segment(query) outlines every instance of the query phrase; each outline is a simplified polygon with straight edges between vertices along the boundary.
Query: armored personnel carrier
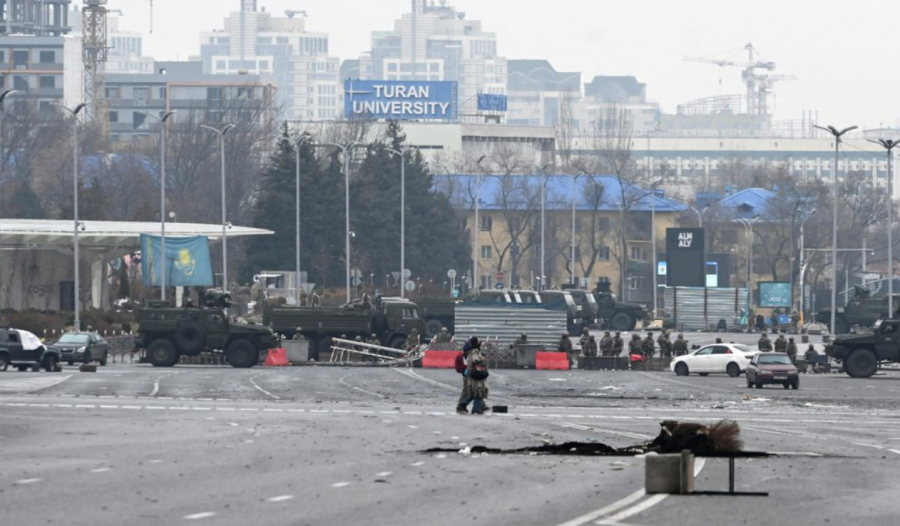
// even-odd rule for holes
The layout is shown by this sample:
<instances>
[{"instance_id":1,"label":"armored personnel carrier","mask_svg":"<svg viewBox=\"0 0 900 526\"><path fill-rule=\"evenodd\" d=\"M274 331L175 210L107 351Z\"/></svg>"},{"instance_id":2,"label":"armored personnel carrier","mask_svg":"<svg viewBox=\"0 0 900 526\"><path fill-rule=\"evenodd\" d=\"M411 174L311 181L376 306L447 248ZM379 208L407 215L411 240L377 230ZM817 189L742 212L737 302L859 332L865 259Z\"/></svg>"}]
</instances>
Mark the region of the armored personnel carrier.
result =
<instances>
[{"instance_id":1,"label":"armored personnel carrier","mask_svg":"<svg viewBox=\"0 0 900 526\"><path fill-rule=\"evenodd\" d=\"M896 311L893 316L888 311L888 296L873 297L870 290L857 284L854 288L854 297L844 306L837 307L835 318L835 327L829 327L831 334L847 334L853 326L872 327L877 320L896 317ZM830 325L831 315L830 307L816 312L816 321ZM900 295L894 295L894 303L895 311L900 309Z\"/></svg>"}]
</instances>

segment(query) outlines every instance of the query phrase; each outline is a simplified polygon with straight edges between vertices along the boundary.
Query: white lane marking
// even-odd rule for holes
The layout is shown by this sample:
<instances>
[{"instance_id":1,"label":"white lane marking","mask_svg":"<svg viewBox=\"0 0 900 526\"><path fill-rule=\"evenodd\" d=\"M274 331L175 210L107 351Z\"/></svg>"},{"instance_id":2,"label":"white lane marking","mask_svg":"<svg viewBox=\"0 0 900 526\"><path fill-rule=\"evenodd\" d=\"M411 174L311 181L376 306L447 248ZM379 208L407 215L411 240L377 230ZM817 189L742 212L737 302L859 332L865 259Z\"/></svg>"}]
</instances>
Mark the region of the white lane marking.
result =
<instances>
[{"instance_id":1,"label":"white lane marking","mask_svg":"<svg viewBox=\"0 0 900 526\"><path fill-rule=\"evenodd\" d=\"M164 462L163 461L162 459L151 459L153 460L149 460L148 463L152 464Z\"/></svg>"},{"instance_id":2,"label":"white lane marking","mask_svg":"<svg viewBox=\"0 0 900 526\"><path fill-rule=\"evenodd\" d=\"M894 449L888 449L888 451L889 451L896 454L900 455L900 450Z\"/></svg>"},{"instance_id":3,"label":"white lane marking","mask_svg":"<svg viewBox=\"0 0 900 526\"><path fill-rule=\"evenodd\" d=\"M345 382L345 379L349 377L354 375L356 373L351 373L344 376L339 379L340 384L358 391L371 396L384 399L386 396L381 394L369 391L356 386L354 386Z\"/></svg>"},{"instance_id":4,"label":"white lane marking","mask_svg":"<svg viewBox=\"0 0 900 526\"><path fill-rule=\"evenodd\" d=\"M78 408L96 408L96 405L90 404L79 404L74 407Z\"/></svg>"},{"instance_id":5,"label":"white lane marking","mask_svg":"<svg viewBox=\"0 0 900 526\"><path fill-rule=\"evenodd\" d=\"M139 410L143 408L141 406L131 405L122 405L121 408L122 409Z\"/></svg>"},{"instance_id":6,"label":"white lane marking","mask_svg":"<svg viewBox=\"0 0 900 526\"><path fill-rule=\"evenodd\" d=\"M281 496L273 497L268 499L267 498L268 502L282 502L290 500L294 498L294 496L292 495L283 495Z\"/></svg>"},{"instance_id":7,"label":"white lane marking","mask_svg":"<svg viewBox=\"0 0 900 526\"><path fill-rule=\"evenodd\" d=\"M219 407L221 408L216 408L217 411L235 411L236 409L237 408L223 407Z\"/></svg>"},{"instance_id":8,"label":"white lane marking","mask_svg":"<svg viewBox=\"0 0 900 526\"><path fill-rule=\"evenodd\" d=\"M166 409L165 406L145 406L145 409L150 410L162 410Z\"/></svg>"},{"instance_id":9,"label":"white lane marking","mask_svg":"<svg viewBox=\"0 0 900 526\"><path fill-rule=\"evenodd\" d=\"M106 409L117 409L120 407L116 405L100 405L99 408Z\"/></svg>"},{"instance_id":10,"label":"white lane marking","mask_svg":"<svg viewBox=\"0 0 900 526\"><path fill-rule=\"evenodd\" d=\"M425 464L425 462L421 461L417 462L414 463L410 465L412 466L415 467L421 466Z\"/></svg>"},{"instance_id":11,"label":"white lane marking","mask_svg":"<svg viewBox=\"0 0 900 526\"><path fill-rule=\"evenodd\" d=\"M14 483L16 485L23 485L30 484L41 481L43 479L39 478L32 478L28 479L23 479L19 480Z\"/></svg>"},{"instance_id":12,"label":"white lane marking","mask_svg":"<svg viewBox=\"0 0 900 526\"><path fill-rule=\"evenodd\" d=\"M378 473L377 472L376 476L381 477L386 477L391 475L393 473L390 471L386 471Z\"/></svg>"},{"instance_id":13,"label":"white lane marking","mask_svg":"<svg viewBox=\"0 0 900 526\"><path fill-rule=\"evenodd\" d=\"M281 400L280 396L275 395L261 387L255 382L255 378L262 375L259 375L252 377L248 380L254 388L259 391L266 395L275 400ZM266 372L262 374L267 374Z\"/></svg>"},{"instance_id":14,"label":"white lane marking","mask_svg":"<svg viewBox=\"0 0 900 526\"><path fill-rule=\"evenodd\" d=\"M561 423L560 426L562 427L587 431L595 432L603 434L623 436L629 438L641 440L649 440L655 438L645 434L598 428L579 424L567 423Z\"/></svg>"},{"instance_id":15,"label":"white lane marking","mask_svg":"<svg viewBox=\"0 0 900 526\"><path fill-rule=\"evenodd\" d=\"M408 425L407 427L411 429L418 429L418 426L412 425Z\"/></svg>"},{"instance_id":16,"label":"white lane marking","mask_svg":"<svg viewBox=\"0 0 900 526\"><path fill-rule=\"evenodd\" d=\"M184 519L189 520L195 520L207 518L215 516L215 512L203 512L184 516Z\"/></svg>"},{"instance_id":17,"label":"white lane marking","mask_svg":"<svg viewBox=\"0 0 900 526\"><path fill-rule=\"evenodd\" d=\"M868 447L881 450L886 449L883 447L878 445L862 443L856 442L854 442L851 444L866 447Z\"/></svg>"},{"instance_id":18,"label":"white lane marking","mask_svg":"<svg viewBox=\"0 0 900 526\"><path fill-rule=\"evenodd\" d=\"M91 472L94 473L98 473L107 472L111 470L112 469L107 467L105 468L100 468L92 469Z\"/></svg>"},{"instance_id":19,"label":"white lane marking","mask_svg":"<svg viewBox=\"0 0 900 526\"><path fill-rule=\"evenodd\" d=\"M156 379L152 390L149 394L150 397L154 397L158 394L160 385L160 380L166 375L162 375Z\"/></svg>"},{"instance_id":20,"label":"white lane marking","mask_svg":"<svg viewBox=\"0 0 900 526\"><path fill-rule=\"evenodd\" d=\"M339 483L332 484L331 487L336 488L340 488L348 486L352 483L349 482L337 482Z\"/></svg>"},{"instance_id":21,"label":"white lane marking","mask_svg":"<svg viewBox=\"0 0 900 526\"><path fill-rule=\"evenodd\" d=\"M646 494L643 489L635 492L627 496L604 507L566 522L557 526L580 526L613 512L638 500Z\"/></svg>"},{"instance_id":22,"label":"white lane marking","mask_svg":"<svg viewBox=\"0 0 900 526\"><path fill-rule=\"evenodd\" d=\"M560 382L564 382L568 380L564 378L549 378L548 381Z\"/></svg>"}]
</instances>

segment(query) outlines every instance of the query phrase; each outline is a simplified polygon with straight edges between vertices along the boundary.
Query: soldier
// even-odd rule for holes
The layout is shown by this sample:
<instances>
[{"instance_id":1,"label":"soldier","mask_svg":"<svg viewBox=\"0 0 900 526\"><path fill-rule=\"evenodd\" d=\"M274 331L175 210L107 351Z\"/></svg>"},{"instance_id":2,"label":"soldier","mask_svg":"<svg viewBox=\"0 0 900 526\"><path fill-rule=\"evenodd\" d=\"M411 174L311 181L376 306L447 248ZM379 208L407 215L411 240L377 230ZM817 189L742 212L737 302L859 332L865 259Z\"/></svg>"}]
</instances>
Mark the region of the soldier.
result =
<instances>
[{"instance_id":1,"label":"soldier","mask_svg":"<svg viewBox=\"0 0 900 526\"><path fill-rule=\"evenodd\" d=\"M613 349L613 340L610 335L610 331L605 331L603 336L600 341L599 346L600 354L603 356L611 356Z\"/></svg>"},{"instance_id":2,"label":"soldier","mask_svg":"<svg viewBox=\"0 0 900 526\"><path fill-rule=\"evenodd\" d=\"M785 339L783 334L779 334L779 336L776 340L774 346L775 352L786 352L787 346L787 341Z\"/></svg>"},{"instance_id":3,"label":"soldier","mask_svg":"<svg viewBox=\"0 0 900 526\"><path fill-rule=\"evenodd\" d=\"M297 327L292 337L293 342L294 341L301 341L305 340L305 339L302 333L302 329L301 327Z\"/></svg>"},{"instance_id":4,"label":"soldier","mask_svg":"<svg viewBox=\"0 0 900 526\"><path fill-rule=\"evenodd\" d=\"M595 337L591 335L588 342L587 341L587 346L586 350L582 349L586 356L590 356L594 357L598 356L598 345L596 341L595 342Z\"/></svg>"},{"instance_id":5,"label":"soldier","mask_svg":"<svg viewBox=\"0 0 900 526\"><path fill-rule=\"evenodd\" d=\"M671 357L671 343L669 339L668 331L663 330L657 340L659 347L661 357Z\"/></svg>"},{"instance_id":6,"label":"soldier","mask_svg":"<svg viewBox=\"0 0 900 526\"><path fill-rule=\"evenodd\" d=\"M366 343L373 345L380 346L381 344L376 334L372 333L368 339Z\"/></svg>"},{"instance_id":7,"label":"soldier","mask_svg":"<svg viewBox=\"0 0 900 526\"><path fill-rule=\"evenodd\" d=\"M792 363L796 363L797 354L798 350L794 338L790 338L787 344L786 352Z\"/></svg>"},{"instance_id":8,"label":"soldier","mask_svg":"<svg viewBox=\"0 0 900 526\"><path fill-rule=\"evenodd\" d=\"M642 354L649 359L653 357L655 353L655 345L652 331L648 331L647 335L641 344Z\"/></svg>"},{"instance_id":9,"label":"soldier","mask_svg":"<svg viewBox=\"0 0 900 526\"><path fill-rule=\"evenodd\" d=\"M817 351L815 349L813 344L809 344L808 348L805 353L804 357L806 361L806 369L802 372L808 373L810 369L815 369L813 362L817 359L818 355Z\"/></svg>"},{"instance_id":10,"label":"soldier","mask_svg":"<svg viewBox=\"0 0 900 526\"><path fill-rule=\"evenodd\" d=\"M420 340L419 335L417 329L414 328L408 336L407 338L406 345L406 350L412 350L420 345Z\"/></svg>"},{"instance_id":11,"label":"soldier","mask_svg":"<svg viewBox=\"0 0 900 526\"><path fill-rule=\"evenodd\" d=\"M613 339L612 346L612 355L617 356L621 355L624 349L624 341L621 337L621 332L617 331Z\"/></svg>"},{"instance_id":12,"label":"soldier","mask_svg":"<svg viewBox=\"0 0 900 526\"><path fill-rule=\"evenodd\" d=\"M758 341L758 347L759 351L764 352L772 352L772 345L765 331L763 331Z\"/></svg>"},{"instance_id":13,"label":"soldier","mask_svg":"<svg viewBox=\"0 0 900 526\"><path fill-rule=\"evenodd\" d=\"M522 333L524 334L519 335L521 336L515 340L514 345L517 346L522 345L526 345L529 343L527 339L527 334Z\"/></svg>"},{"instance_id":14,"label":"soldier","mask_svg":"<svg viewBox=\"0 0 900 526\"><path fill-rule=\"evenodd\" d=\"M444 344L453 342L453 336L449 334L447 327L442 327L441 331L433 337L432 343L444 343Z\"/></svg>"},{"instance_id":15,"label":"soldier","mask_svg":"<svg viewBox=\"0 0 900 526\"><path fill-rule=\"evenodd\" d=\"M579 342L581 349L581 353L586 356L591 356L589 353L589 346L588 344L590 340L589 330L585 327L582 331Z\"/></svg>"},{"instance_id":16,"label":"soldier","mask_svg":"<svg viewBox=\"0 0 900 526\"><path fill-rule=\"evenodd\" d=\"M577 355L575 355L574 348L568 334L563 334L558 344L558 352L564 352L568 355L570 364L573 369L577 368Z\"/></svg>"},{"instance_id":17,"label":"soldier","mask_svg":"<svg viewBox=\"0 0 900 526\"><path fill-rule=\"evenodd\" d=\"M685 339L683 334L679 334L673 345L674 351L675 356L681 356L687 354L688 350L688 343Z\"/></svg>"}]
</instances>

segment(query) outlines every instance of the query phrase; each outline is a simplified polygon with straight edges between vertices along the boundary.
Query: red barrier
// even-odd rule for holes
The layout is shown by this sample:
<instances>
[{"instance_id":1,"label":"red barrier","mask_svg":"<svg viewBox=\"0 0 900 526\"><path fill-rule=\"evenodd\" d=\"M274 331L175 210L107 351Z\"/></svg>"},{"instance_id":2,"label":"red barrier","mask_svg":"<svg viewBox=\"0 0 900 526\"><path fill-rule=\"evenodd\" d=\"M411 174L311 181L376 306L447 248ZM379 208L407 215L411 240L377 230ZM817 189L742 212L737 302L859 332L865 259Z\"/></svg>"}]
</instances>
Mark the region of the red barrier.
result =
<instances>
[{"instance_id":1,"label":"red barrier","mask_svg":"<svg viewBox=\"0 0 900 526\"><path fill-rule=\"evenodd\" d=\"M569 370L569 365L567 353L563 352L536 352L536 364L535 368L538 370Z\"/></svg>"},{"instance_id":2,"label":"red barrier","mask_svg":"<svg viewBox=\"0 0 900 526\"><path fill-rule=\"evenodd\" d=\"M286 349L282 348L278 348L274 349L269 349L264 365L270 367L291 366L286 355Z\"/></svg>"},{"instance_id":3,"label":"red barrier","mask_svg":"<svg viewBox=\"0 0 900 526\"><path fill-rule=\"evenodd\" d=\"M456 357L461 354L459 351L436 351L426 350L422 362L422 368L439 368L454 369Z\"/></svg>"},{"instance_id":4,"label":"red barrier","mask_svg":"<svg viewBox=\"0 0 900 526\"><path fill-rule=\"evenodd\" d=\"M632 363L637 362L646 362L646 358L644 355L634 354L630 354L630 360Z\"/></svg>"}]
</instances>

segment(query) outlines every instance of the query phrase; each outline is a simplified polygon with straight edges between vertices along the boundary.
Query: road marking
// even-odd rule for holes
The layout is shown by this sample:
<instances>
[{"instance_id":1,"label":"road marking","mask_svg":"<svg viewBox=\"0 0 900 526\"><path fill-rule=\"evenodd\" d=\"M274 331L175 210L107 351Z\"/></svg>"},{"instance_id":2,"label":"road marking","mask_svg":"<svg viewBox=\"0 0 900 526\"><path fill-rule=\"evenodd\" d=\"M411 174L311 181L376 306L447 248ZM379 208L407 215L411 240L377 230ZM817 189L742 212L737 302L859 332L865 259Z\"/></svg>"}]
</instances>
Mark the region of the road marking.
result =
<instances>
[{"instance_id":1,"label":"road marking","mask_svg":"<svg viewBox=\"0 0 900 526\"><path fill-rule=\"evenodd\" d=\"M4 380L0 385L0 393L34 393L57 385L69 379L72 375L62 377L54 375L52 376L45 376L21 378L10 380Z\"/></svg>"},{"instance_id":2,"label":"road marking","mask_svg":"<svg viewBox=\"0 0 900 526\"><path fill-rule=\"evenodd\" d=\"M14 484L17 485L25 485L30 484L41 481L43 479L39 478L32 478L28 479L23 479L15 482Z\"/></svg>"},{"instance_id":3,"label":"road marking","mask_svg":"<svg viewBox=\"0 0 900 526\"><path fill-rule=\"evenodd\" d=\"M386 471L375 474L378 477L386 477L391 475L393 473L390 471Z\"/></svg>"},{"instance_id":4,"label":"road marking","mask_svg":"<svg viewBox=\"0 0 900 526\"><path fill-rule=\"evenodd\" d=\"M267 498L268 502L282 502L290 500L294 498L294 496L292 495L283 495L281 496L273 497L268 499Z\"/></svg>"},{"instance_id":5,"label":"road marking","mask_svg":"<svg viewBox=\"0 0 900 526\"><path fill-rule=\"evenodd\" d=\"M184 519L189 520L195 520L207 518L215 516L215 512L203 512L184 516Z\"/></svg>"},{"instance_id":6,"label":"road marking","mask_svg":"<svg viewBox=\"0 0 900 526\"><path fill-rule=\"evenodd\" d=\"M96 406L92 404L79 404L74 407L78 408L96 408Z\"/></svg>"},{"instance_id":7,"label":"road marking","mask_svg":"<svg viewBox=\"0 0 900 526\"><path fill-rule=\"evenodd\" d=\"M889 451L896 454L900 455L900 450L894 449L888 449L888 451Z\"/></svg>"},{"instance_id":8,"label":"road marking","mask_svg":"<svg viewBox=\"0 0 900 526\"><path fill-rule=\"evenodd\" d=\"M112 469L107 467L105 468L97 468L90 471L93 473L98 473L107 472L111 470Z\"/></svg>"},{"instance_id":9,"label":"road marking","mask_svg":"<svg viewBox=\"0 0 900 526\"><path fill-rule=\"evenodd\" d=\"M881 450L886 449L883 447L878 445L862 443L856 442L854 442L851 444L866 447L868 447Z\"/></svg>"},{"instance_id":10,"label":"road marking","mask_svg":"<svg viewBox=\"0 0 900 526\"><path fill-rule=\"evenodd\" d=\"M164 462L163 461L162 459L151 459L153 460L149 460L148 463L152 464Z\"/></svg>"},{"instance_id":11,"label":"road marking","mask_svg":"<svg viewBox=\"0 0 900 526\"><path fill-rule=\"evenodd\" d=\"M424 465L426 463L423 461L419 461L412 464L411 465L411 466L416 467Z\"/></svg>"},{"instance_id":12,"label":"road marking","mask_svg":"<svg viewBox=\"0 0 900 526\"><path fill-rule=\"evenodd\" d=\"M352 483L349 482L337 482L339 483L332 484L331 487L336 488L340 488L348 486Z\"/></svg>"},{"instance_id":13,"label":"road marking","mask_svg":"<svg viewBox=\"0 0 900 526\"><path fill-rule=\"evenodd\" d=\"M255 377L256 378L263 375L261 374L250 378L249 381L254 388L266 395L275 400L281 400L280 396L275 395L259 386L255 381ZM263 373L264 375L268 373Z\"/></svg>"},{"instance_id":14,"label":"road marking","mask_svg":"<svg viewBox=\"0 0 900 526\"><path fill-rule=\"evenodd\" d=\"M154 397L158 394L159 390L159 386L160 380L166 375L162 375L156 379L154 383L154 386L152 390L149 394L150 397Z\"/></svg>"},{"instance_id":15,"label":"road marking","mask_svg":"<svg viewBox=\"0 0 900 526\"><path fill-rule=\"evenodd\" d=\"M557 424L562 427L575 429L613 435L623 436L629 438L641 440L652 440L654 437L645 434L614 430L597 428L578 424L568 423Z\"/></svg>"},{"instance_id":16,"label":"road marking","mask_svg":"<svg viewBox=\"0 0 900 526\"><path fill-rule=\"evenodd\" d=\"M368 395L383 399L387 397L381 394L369 391L356 386L354 386L345 382L345 379L349 377L354 375L356 373L351 373L339 379L340 384L358 391Z\"/></svg>"},{"instance_id":17,"label":"road marking","mask_svg":"<svg viewBox=\"0 0 900 526\"><path fill-rule=\"evenodd\" d=\"M117 409L120 407L116 405L100 405L99 408L106 409Z\"/></svg>"}]
</instances>

